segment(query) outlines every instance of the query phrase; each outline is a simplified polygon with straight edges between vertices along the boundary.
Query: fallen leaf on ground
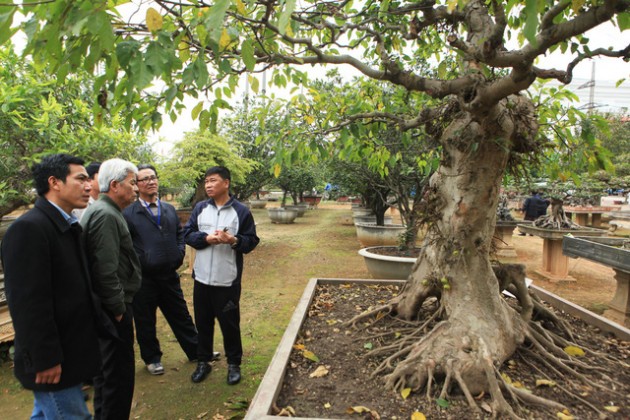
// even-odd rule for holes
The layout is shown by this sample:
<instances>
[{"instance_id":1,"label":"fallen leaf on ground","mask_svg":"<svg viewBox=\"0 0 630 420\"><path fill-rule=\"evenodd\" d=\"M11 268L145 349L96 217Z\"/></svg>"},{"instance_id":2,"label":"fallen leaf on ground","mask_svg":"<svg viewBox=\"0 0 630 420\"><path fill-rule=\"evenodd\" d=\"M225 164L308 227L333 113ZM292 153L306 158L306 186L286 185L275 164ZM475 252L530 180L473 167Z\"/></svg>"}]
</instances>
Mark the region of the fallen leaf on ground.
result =
<instances>
[{"instance_id":1,"label":"fallen leaf on ground","mask_svg":"<svg viewBox=\"0 0 630 420\"><path fill-rule=\"evenodd\" d=\"M415 411L417 412L412 413L411 418L411 420L426 420L426 416L422 413L420 412Z\"/></svg>"},{"instance_id":2,"label":"fallen leaf on ground","mask_svg":"<svg viewBox=\"0 0 630 420\"><path fill-rule=\"evenodd\" d=\"M315 362L319 362L320 360L314 353L308 350L304 350L302 353L303 357L305 357L305 358Z\"/></svg>"},{"instance_id":3,"label":"fallen leaf on ground","mask_svg":"<svg viewBox=\"0 0 630 420\"><path fill-rule=\"evenodd\" d=\"M537 379L536 382L536 387L547 386L552 387L556 385L556 384L554 381L545 379Z\"/></svg>"},{"instance_id":4,"label":"fallen leaf on ground","mask_svg":"<svg viewBox=\"0 0 630 420\"><path fill-rule=\"evenodd\" d=\"M329 403L325 403L324 406L324 408L328 409L331 408L331 404Z\"/></svg>"},{"instance_id":5,"label":"fallen leaf on ground","mask_svg":"<svg viewBox=\"0 0 630 420\"><path fill-rule=\"evenodd\" d=\"M605 406L604 409L608 411L613 413L617 413L619 411L620 407L616 406Z\"/></svg>"},{"instance_id":6,"label":"fallen leaf on ground","mask_svg":"<svg viewBox=\"0 0 630 420\"><path fill-rule=\"evenodd\" d=\"M401 391L401 395L404 401L405 400L406 400L410 394L411 392L411 388L405 388Z\"/></svg>"},{"instance_id":7,"label":"fallen leaf on ground","mask_svg":"<svg viewBox=\"0 0 630 420\"><path fill-rule=\"evenodd\" d=\"M328 375L329 371L324 365L319 365L309 376L309 377L314 378L319 378Z\"/></svg>"},{"instance_id":8,"label":"fallen leaf on ground","mask_svg":"<svg viewBox=\"0 0 630 420\"><path fill-rule=\"evenodd\" d=\"M571 356L575 356L579 357L584 356L585 353L584 350L578 347L574 346L568 346L564 348L564 352L569 355Z\"/></svg>"}]
</instances>

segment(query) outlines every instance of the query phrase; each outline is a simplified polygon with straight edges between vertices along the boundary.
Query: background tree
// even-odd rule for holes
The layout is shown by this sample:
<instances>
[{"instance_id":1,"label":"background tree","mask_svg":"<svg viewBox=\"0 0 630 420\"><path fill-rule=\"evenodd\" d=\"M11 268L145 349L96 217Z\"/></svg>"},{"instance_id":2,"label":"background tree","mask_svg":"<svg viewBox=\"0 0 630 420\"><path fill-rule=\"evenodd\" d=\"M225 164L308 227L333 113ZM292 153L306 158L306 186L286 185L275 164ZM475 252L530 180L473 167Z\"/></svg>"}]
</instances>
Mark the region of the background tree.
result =
<instances>
[{"instance_id":1,"label":"background tree","mask_svg":"<svg viewBox=\"0 0 630 420\"><path fill-rule=\"evenodd\" d=\"M0 217L34 200L34 196L31 192L31 166L45 154L64 152L80 156L86 160L86 164L92 161L102 161L116 156L134 161L152 161L153 154L144 136L123 129L121 119L116 115L100 114L96 123L92 108L92 78L82 70L67 79L65 84L59 84L41 68L21 58L10 48L1 48L0 54L0 148L2 155L0 162Z\"/></svg>"},{"instance_id":2,"label":"background tree","mask_svg":"<svg viewBox=\"0 0 630 420\"><path fill-rule=\"evenodd\" d=\"M82 65L91 71L98 62L106 69L95 88L111 92L111 112L125 108L139 125L159 124L161 117L155 106L164 104L164 112L173 113L185 93L213 92L214 102L205 110L203 103L194 111L202 126L214 127L220 107L225 107L224 91L216 88L219 80L234 88L239 73L275 67L270 79L277 86L304 82L304 74L293 67L316 64L347 64L368 77L396 84L407 90L422 92L434 99L409 116L390 113L386 104L369 112L346 110L347 123L338 126L338 140L345 142L366 128L362 123L388 117L403 132L420 126L441 145L441 161L429 184L428 200L433 203L428 238L408 283L401 295L382 309L408 320L417 320L430 296L440 298L434 316L440 321L420 339L410 336L401 339L402 350L376 350L388 356L377 371L386 375L386 386L398 390L427 388L426 395L432 396L435 377L443 381L441 397L447 396L454 382L466 396L472 410L479 411L473 395L490 394L493 415L517 417L500 390L521 401L531 401L530 395L504 382L496 369L524 344L536 348L540 357L568 374L575 374L573 364L531 318L534 305L523 287L513 288L521 306L515 310L502 299L488 255L494 227L501 180L507 167L541 156L545 142L538 136L539 122L533 101L522 93L538 79L556 79L569 84L574 66L583 60L600 55L628 59L629 48L618 51L587 43L585 32L607 21L624 31L630 24L628 0L525 0L505 2L480 0L331 2L318 0L273 2L267 1L152 1L144 22L129 22L110 10L117 2L75 0L1 9L0 34L5 38L11 34L12 14L23 7L27 40L26 53L45 63L63 79L72 67ZM575 58L563 69L548 68L537 59L554 50L567 51ZM157 77L166 83L163 93L142 99L142 92ZM431 59L438 63L438 77L426 76L418 64ZM514 283L522 287L522 274L500 279L503 286ZM440 68L446 56L457 62L457 68ZM537 402L557 410L555 403L537 398ZM333 127L320 122L317 130L325 132Z\"/></svg>"},{"instance_id":3,"label":"background tree","mask_svg":"<svg viewBox=\"0 0 630 420\"><path fill-rule=\"evenodd\" d=\"M220 132L235 148L240 157L252 160L252 169L246 175L243 181L234 183L232 189L236 198L242 201L248 199L254 194L259 198L258 192L266 185L271 183L273 179L272 163L273 151L270 143L271 139L279 130L283 119L279 118L277 114L270 112L273 107L269 107L264 100L248 100L246 97L242 104L235 107L231 114L220 121Z\"/></svg>"},{"instance_id":4,"label":"background tree","mask_svg":"<svg viewBox=\"0 0 630 420\"><path fill-rule=\"evenodd\" d=\"M161 182L165 188L173 189L181 191L180 204L184 207L194 206L197 202L207 199L207 195L205 191L205 172L210 166L221 165L231 170L232 183L236 184L243 183L247 174L255 167L255 162L239 155L235 146L229 144L225 138L206 131L198 130L193 132L187 132L182 141L175 144L171 158L160 166Z\"/></svg>"}]
</instances>

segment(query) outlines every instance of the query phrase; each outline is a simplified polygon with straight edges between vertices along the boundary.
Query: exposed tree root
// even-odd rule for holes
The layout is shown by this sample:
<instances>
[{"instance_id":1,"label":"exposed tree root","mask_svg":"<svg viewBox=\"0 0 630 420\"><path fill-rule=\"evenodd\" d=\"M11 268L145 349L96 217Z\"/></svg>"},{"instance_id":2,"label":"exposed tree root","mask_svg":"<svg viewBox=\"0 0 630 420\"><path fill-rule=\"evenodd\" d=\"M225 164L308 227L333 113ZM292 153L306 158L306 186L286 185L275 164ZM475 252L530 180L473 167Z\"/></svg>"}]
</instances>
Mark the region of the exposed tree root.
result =
<instances>
[{"instance_id":1,"label":"exposed tree root","mask_svg":"<svg viewBox=\"0 0 630 420\"><path fill-rule=\"evenodd\" d=\"M384 375L387 387L396 391L409 388L416 392L424 389L423 395L428 399L438 397L444 399L450 398L453 391L464 396L473 413L481 415L482 411L474 395L487 393L491 396L490 407L493 417L519 419L519 413L525 409L522 405L535 405L550 410L561 411L565 409L562 404L533 394L510 384L501 375L497 367L503 360L497 360L485 339L474 335L453 333L453 327L441 303L423 301L419 312L425 314L422 320L409 321L394 317L397 308L394 301L360 314L347 323L357 327L359 323L369 319L360 329L372 327L385 318L399 325L397 338L393 339L391 330L370 335L370 339L384 344L368 352L366 358L380 360L371 377ZM594 382L580 372L597 372L605 379L605 373L567 354L563 349L570 345L578 347L568 325L543 305L541 301L529 292L525 284L524 268L519 265L502 265L494 268L501 290L506 289L516 297L519 305L511 308L518 314L513 322L520 323L525 339L518 350L525 358L537 360L549 372L557 377L572 378L588 386L604 389L616 395L615 391ZM597 408L569 388L557 387L595 412L600 413ZM478 378L471 380L470 372L481 371L484 379ZM424 294L426 298L436 293L428 289ZM536 368L542 377L551 378L547 374ZM607 356L591 352L599 357Z\"/></svg>"}]
</instances>

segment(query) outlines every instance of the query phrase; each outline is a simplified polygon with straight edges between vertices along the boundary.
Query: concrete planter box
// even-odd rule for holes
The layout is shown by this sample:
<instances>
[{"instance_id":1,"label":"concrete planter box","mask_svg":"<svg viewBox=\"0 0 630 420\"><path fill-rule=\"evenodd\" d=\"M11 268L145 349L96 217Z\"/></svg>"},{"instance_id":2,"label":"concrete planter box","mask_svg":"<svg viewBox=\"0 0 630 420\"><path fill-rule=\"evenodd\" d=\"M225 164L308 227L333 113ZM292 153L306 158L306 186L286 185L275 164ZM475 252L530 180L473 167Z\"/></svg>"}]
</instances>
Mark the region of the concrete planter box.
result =
<instances>
[{"instance_id":1,"label":"concrete planter box","mask_svg":"<svg viewBox=\"0 0 630 420\"><path fill-rule=\"evenodd\" d=\"M393 224L382 226L370 223L356 223L355 226L358 240L362 247L366 247L388 245L398 245L400 241L400 236L405 233L406 229L404 225Z\"/></svg>"},{"instance_id":2,"label":"concrete planter box","mask_svg":"<svg viewBox=\"0 0 630 420\"><path fill-rule=\"evenodd\" d=\"M374 279L397 279L406 280L411 273L417 258L413 257L401 257L382 255L372 252L372 250L380 247L368 247L358 251L361 256L363 256L368 270Z\"/></svg>"},{"instance_id":3,"label":"concrete planter box","mask_svg":"<svg viewBox=\"0 0 630 420\"><path fill-rule=\"evenodd\" d=\"M287 418L270 414L277 398L281 390L293 345L297 339L315 293L316 287L320 284L343 284L347 283L378 284L405 284L404 280L371 280L349 279L322 279L314 278L309 281L280 342L245 416L245 420L261 420L284 419ZM555 307L581 319L590 324L596 326L604 331L612 333L622 340L630 340L630 330L614 323L533 285L530 286L538 297ZM303 420L323 420L319 418L308 417L297 417Z\"/></svg>"},{"instance_id":4,"label":"concrete planter box","mask_svg":"<svg viewBox=\"0 0 630 420\"><path fill-rule=\"evenodd\" d=\"M266 210L268 210L268 214L270 218L272 223L285 224L289 224L293 223L298 216L297 210L293 210L282 208L270 208Z\"/></svg>"},{"instance_id":5,"label":"concrete planter box","mask_svg":"<svg viewBox=\"0 0 630 420\"><path fill-rule=\"evenodd\" d=\"M606 310L604 314L607 317L627 327L630 327L630 249L620 248L627 240L620 238L600 237L596 238L584 237L565 237L563 239L562 247L564 255L574 258L581 257L610 267L614 269L617 286L615 294L610 304L610 309Z\"/></svg>"},{"instance_id":6,"label":"concrete planter box","mask_svg":"<svg viewBox=\"0 0 630 420\"><path fill-rule=\"evenodd\" d=\"M284 208L288 210L295 210L297 213L297 217L303 217L306 213L308 206L306 205L288 205L284 207Z\"/></svg>"}]
</instances>

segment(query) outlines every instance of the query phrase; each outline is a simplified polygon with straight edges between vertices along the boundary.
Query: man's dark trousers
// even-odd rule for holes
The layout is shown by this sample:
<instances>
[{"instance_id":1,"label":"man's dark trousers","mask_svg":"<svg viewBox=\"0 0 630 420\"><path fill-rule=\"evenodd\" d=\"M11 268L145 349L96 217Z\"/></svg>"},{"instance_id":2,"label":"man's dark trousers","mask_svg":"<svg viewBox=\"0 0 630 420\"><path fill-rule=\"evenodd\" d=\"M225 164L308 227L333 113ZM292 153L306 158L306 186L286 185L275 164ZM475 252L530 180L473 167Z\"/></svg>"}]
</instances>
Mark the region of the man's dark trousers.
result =
<instances>
[{"instance_id":1,"label":"man's dark trousers","mask_svg":"<svg viewBox=\"0 0 630 420\"><path fill-rule=\"evenodd\" d=\"M179 275L175 273L167 277L143 275L141 288L134 297L133 305L137 339L140 349L141 356L145 364L160 362L162 354L156 332L156 310L159 308L172 330L182 349L190 360L197 360L197 331L188 310L180 284Z\"/></svg>"},{"instance_id":2,"label":"man's dark trousers","mask_svg":"<svg viewBox=\"0 0 630 420\"><path fill-rule=\"evenodd\" d=\"M193 293L195 321L197 326L199 343L198 348L198 360L207 362L212 360L214 330L215 319L217 319L223 336L225 353L228 364L240 365L243 353L240 329L240 313L239 304L241 292L241 283L228 287L208 286L195 280Z\"/></svg>"},{"instance_id":3,"label":"man's dark trousers","mask_svg":"<svg viewBox=\"0 0 630 420\"><path fill-rule=\"evenodd\" d=\"M102 361L102 372L94 378L94 386L95 390L94 399L95 420L120 420L129 418L133 398L135 374L133 315L132 305L125 304L126 310L121 320L117 321L110 315L111 320L117 330L118 338L99 338Z\"/></svg>"}]
</instances>

